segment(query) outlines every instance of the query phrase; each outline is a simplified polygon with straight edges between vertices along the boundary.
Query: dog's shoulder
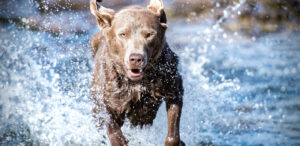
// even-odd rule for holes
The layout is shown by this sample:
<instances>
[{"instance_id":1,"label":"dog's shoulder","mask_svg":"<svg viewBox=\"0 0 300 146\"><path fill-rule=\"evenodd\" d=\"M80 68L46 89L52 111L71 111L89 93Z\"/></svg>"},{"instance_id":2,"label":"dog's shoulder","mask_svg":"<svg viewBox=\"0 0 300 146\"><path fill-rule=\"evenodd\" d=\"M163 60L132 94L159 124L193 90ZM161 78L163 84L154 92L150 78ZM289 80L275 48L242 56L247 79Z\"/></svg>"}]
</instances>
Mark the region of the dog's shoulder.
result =
<instances>
[{"instance_id":1,"label":"dog's shoulder","mask_svg":"<svg viewBox=\"0 0 300 146\"><path fill-rule=\"evenodd\" d=\"M154 95L161 96L162 96L166 99L171 98L180 98L183 94L182 78L178 70L179 59L175 52L172 51L170 47L166 45L157 61L156 67L154 71L154 76L150 77L154 79L152 83L151 81L152 87L152 92L154 92Z\"/></svg>"},{"instance_id":2,"label":"dog's shoulder","mask_svg":"<svg viewBox=\"0 0 300 146\"><path fill-rule=\"evenodd\" d=\"M173 75L178 73L178 67L179 61L178 57L174 51L170 48L168 44L166 44L162 52L160 57L159 57L157 61L158 65L158 69L161 73L162 71L166 74L168 74L167 76Z\"/></svg>"}]
</instances>

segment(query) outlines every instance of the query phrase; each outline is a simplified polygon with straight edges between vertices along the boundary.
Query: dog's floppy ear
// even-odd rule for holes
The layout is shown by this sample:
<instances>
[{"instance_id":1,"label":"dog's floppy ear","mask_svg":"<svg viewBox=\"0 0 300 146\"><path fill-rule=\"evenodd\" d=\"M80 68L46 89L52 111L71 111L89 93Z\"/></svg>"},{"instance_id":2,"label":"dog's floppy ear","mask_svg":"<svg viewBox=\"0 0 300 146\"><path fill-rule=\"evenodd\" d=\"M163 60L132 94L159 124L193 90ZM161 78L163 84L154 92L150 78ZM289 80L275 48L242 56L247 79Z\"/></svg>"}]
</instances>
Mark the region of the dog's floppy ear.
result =
<instances>
[{"instance_id":1,"label":"dog's floppy ear","mask_svg":"<svg viewBox=\"0 0 300 146\"><path fill-rule=\"evenodd\" d=\"M162 0L150 0L150 4L148 5L148 9L152 11L157 15L159 16L161 24L166 26L167 20L166 15L164 9L163 3Z\"/></svg>"},{"instance_id":2,"label":"dog's floppy ear","mask_svg":"<svg viewBox=\"0 0 300 146\"><path fill-rule=\"evenodd\" d=\"M91 0L90 3L90 9L91 13L97 18L98 27L99 25L100 29L103 29L107 27L110 27L115 13L114 10L107 8L104 7L100 5L100 7L98 10L97 6L97 2L99 2L98 5L101 1L102 3L102 0Z\"/></svg>"}]
</instances>

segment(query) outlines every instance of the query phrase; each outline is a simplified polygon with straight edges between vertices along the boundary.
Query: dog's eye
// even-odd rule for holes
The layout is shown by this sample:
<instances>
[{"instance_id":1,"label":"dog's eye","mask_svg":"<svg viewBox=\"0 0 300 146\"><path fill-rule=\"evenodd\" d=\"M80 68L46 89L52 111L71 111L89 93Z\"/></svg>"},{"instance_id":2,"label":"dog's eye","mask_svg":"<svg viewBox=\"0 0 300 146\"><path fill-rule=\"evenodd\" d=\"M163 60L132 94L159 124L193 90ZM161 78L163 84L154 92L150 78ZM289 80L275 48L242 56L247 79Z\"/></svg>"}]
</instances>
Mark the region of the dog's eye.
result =
<instances>
[{"instance_id":1,"label":"dog's eye","mask_svg":"<svg viewBox=\"0 0 300 146\"><path fill-rule=\"evenodd\" d=\"M146 38L149 38L151 35L151 33L147 33L146 36Z\"/></svg>"},{"instance_id":2,"label":"dog's eye","mask_svg":"<svg viewBox=\"0 0 300 146\"><path fill-rule=\"evenodd\" d=\"M145 38L150 38L148 37L152 36L152 33L146 33Z\"/></svg>"},{"instance_id":3,"label":"dog's eye","mask_svg":"<svg viewBox=\"0 0 300 146\"><path fill-rule=\"evenodd\" d=\"M120 33L120 36L124 38L126 37L126 33Z\"/></svg>"}]
</instances>

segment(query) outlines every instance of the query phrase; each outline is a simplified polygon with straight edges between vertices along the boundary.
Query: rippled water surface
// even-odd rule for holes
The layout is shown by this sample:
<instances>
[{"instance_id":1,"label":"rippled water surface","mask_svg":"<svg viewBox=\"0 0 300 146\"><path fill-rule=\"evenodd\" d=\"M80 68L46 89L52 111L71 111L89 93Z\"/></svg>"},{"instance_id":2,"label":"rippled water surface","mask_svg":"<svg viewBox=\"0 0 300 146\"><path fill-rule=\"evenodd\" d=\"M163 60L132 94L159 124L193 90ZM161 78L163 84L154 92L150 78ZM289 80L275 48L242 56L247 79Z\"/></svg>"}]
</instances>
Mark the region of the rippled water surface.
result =
<instances>
[{"instance_id":1,"label":"rippled water surface","mask_svg":"<svg viewBox=\"0 0 300 146\"><path fill-rule=\"evenodd\" d=\"M210 25L198 23L194 24L178 23L170 22L167 36L168 41L180 58L180 70L183 76L185 90L183 111L181 121L181 137L188 146L205 144L222 145L226 144L233 145L257 145L261 144L274 145L300 145L300 32L285 32L268 34L257 37L248 37L236 32L227 32L221 29L213 29ZM104 130L96 131L91 114L92 103L90 102L89 87L93 65L93 60L88 45L89 38L98 31L96 27L85 34L68 34L56 35L19 28L12 24L1 24L0 31L0 145L16 144L87 145L108 145L109 142ZM143 129L133 128L127 122L122 129L130 141L129 145L163 145L167 130L167 121L165 105L162 105L152 126Z\"/></svg>"}]
</instances>

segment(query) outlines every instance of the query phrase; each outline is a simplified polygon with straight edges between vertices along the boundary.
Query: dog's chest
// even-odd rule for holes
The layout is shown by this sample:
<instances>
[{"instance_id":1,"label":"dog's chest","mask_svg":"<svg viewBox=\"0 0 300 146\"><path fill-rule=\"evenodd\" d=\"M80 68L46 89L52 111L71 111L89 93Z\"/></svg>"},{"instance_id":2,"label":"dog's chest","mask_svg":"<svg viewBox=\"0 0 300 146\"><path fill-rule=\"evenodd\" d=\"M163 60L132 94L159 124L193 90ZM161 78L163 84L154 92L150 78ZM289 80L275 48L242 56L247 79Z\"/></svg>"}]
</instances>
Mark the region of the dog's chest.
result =
<instances>
[{"instance_id":1,"label":"dog's chest","mask_svg":"<svg viewBox=\"0 0 300 146\"><path fill-rule=\"evenodd\" d=\"M137 107L132 105L139 104L137 103L143 104L143 107L147 106L151 106L151 104L156 104L158 101L163 100L163 96L158 91L159 87L156 85L149 83L130 84L126 83L119 83L108 82L106 85L106 92L104 92L105 96L105 100L108 105L113 109L119 113L127 112L128 113L131 109Z\"/></svg>"},{"instance_id":2,"label":"dog's chest","mask_svg":"<svg viewBox=\"0 0 300 146\"><path fill-rule=\"evenodd\" d=\"M156 115L156 113L159 107L163 100L163 97L159 96L156 96L152 93L146 90L141 91L143 92L133 92L132 96L131 94L132 99L129 103L128 108L125 113L127 118L130 120L132 125L147 125L152 124L153 121Z\"/></svg>"},{"instance_id":3,"label":"dog's chest","mask_svg":"<svg viewBox=\"0 0 300 146\"><path fill-rule=\"evenodd\" d=\"M163 100L164 97L160 91L159 85L157 84L153 84L150 83L146 84L141 84L133 85L126 87L123 88L123 92L126 94L119 98L126 98L129 103L130 101L130 104L144 103L148 103L146 104L144 104L144 106L157 103L158 101Z\"/></svg>"}]
</instances>

